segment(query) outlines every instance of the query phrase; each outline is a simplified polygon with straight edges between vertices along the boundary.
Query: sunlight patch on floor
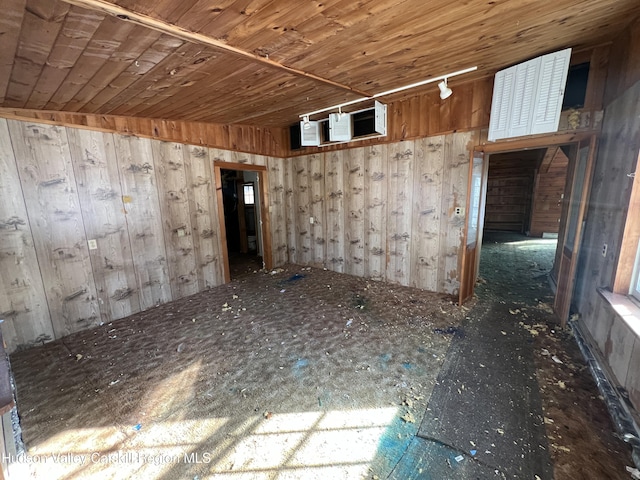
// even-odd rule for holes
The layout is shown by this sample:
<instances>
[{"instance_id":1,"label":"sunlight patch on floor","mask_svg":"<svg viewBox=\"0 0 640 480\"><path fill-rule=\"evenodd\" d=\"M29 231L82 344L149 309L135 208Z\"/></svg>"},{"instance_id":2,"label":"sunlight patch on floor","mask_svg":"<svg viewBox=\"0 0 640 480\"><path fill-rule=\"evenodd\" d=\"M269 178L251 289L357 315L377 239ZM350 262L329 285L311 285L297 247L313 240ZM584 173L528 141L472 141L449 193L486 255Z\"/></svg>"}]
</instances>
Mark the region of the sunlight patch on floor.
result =
<instances>
[{"instance_id":1,"label":"sunlight patch on floor","mask_svg":"<svg viewBox=\"0 0 640 480\"><path fill-rule=\"evenodd\" d=\"M29 450L30 462L16 462L11 467L11 473L17 478L27 478L35 473L36 478L97 479L141 478L150 479L160 478L239 479L292 479L361 478L368 475L370 465L378 450L381 439L398 414L398 407L355 410L304 412L249 416L241 420L224 418L187 419L146 424L137 432L132 426L77 429L66 430Z\"/></svg>"}]
</instances>

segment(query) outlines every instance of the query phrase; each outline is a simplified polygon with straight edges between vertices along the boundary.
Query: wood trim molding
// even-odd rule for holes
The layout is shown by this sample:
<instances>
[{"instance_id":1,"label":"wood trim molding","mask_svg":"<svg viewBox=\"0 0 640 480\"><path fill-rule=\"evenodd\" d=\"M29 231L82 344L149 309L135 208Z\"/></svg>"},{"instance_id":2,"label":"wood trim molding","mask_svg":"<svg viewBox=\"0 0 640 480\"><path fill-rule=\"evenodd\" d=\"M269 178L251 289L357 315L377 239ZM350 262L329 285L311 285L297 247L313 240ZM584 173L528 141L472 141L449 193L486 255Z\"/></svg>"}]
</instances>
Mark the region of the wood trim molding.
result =
<instances>
[{"instance_id":1,"label":"wood trim molding","mask_svg":"<svg viewBox=\"0 0 640 480\"><path fill-rule=\"evenodd\" d=\"M194 43L217 49L236 56L277 69L296 76L306 78L361 96L370 97L372 94L302 70L282 64L268 58L238 48L203 34L187 30L181 27L119 6L104 0L62 0L68 3L86 9L102 12L116 17L124 21L129 21L142 26Z\"/></svg>"}]
</instances>

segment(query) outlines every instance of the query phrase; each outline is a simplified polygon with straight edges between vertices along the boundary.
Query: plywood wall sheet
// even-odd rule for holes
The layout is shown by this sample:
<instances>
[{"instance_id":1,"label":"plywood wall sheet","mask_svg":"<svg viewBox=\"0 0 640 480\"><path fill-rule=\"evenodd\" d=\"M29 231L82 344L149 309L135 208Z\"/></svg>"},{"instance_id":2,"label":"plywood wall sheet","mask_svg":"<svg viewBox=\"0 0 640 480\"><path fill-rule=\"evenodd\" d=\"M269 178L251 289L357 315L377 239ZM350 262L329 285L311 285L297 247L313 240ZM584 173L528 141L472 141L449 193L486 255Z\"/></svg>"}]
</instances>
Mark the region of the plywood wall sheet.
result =
<instances>
[{"instance_id":1,"label":"plywood wall sheet","mask_svg":"<svg viewBox=\"0 0 640 480\"><path fill-rule=\"evenodd\" d=\"M345 150L344 167L344 210L345 236L344 240L345 256L345 272L354 275L361 277L365 275L365 176L366 172L365 163L365 148Z\"/></svg>"},{"instance_id":2,"label":"plywood wall sheet","mask_svg":"<svg viewBox=\"0 0 640 480\"><path fill-rule=\"evenodd\" d=\"M166 253L158 195L155 165L151 147L151 140L117 135L115 139L116 153L122 188L123 199L141 305L143 310L172 300Z\"/></svg>"},{"instance_id":3,"label":"plywood wall sheet","mask_svg":"<svg viewBox=\"0 0 640 480\"><path fill-rule=\"evenodd\" d=\"M213 163L210 159L210 149L203 147L188 145L183 149L192 236L195 257L198 286L198 291L225 283L222 264L221 245L218 216L220 212L218 208L213 171L212 169Z\"/></svg>"},{"instance_id":4,"label":"plywood wall sheet","mask_svg":"<svg viewBox=\"0 0 640 480\"><path fill-rule=\"evenodd\" d=\"M344 166L349 154L349 150L337 152L328 152L325 156L326 165L325 169L326 175L325 181L326 189L326 253L327 267L334 271L344 272L347 261L345 257L345 243L348 233L345 229L345 206L346 196L344 178Z\"/></svg>"},{"instance_id":5,"label":"plywood wall sheet","mask_svg":"<svg viewBox=\"0 0 640 480\"><path fill-rule=\"evenodd\" d=\"M193 235L189 205L188 186L184 164L184 145L177 143L156 141L152 141L152 149L156 166L156 176L158 184L158 193L160 205L160 211L167 255L169 275L173 300L193 294L198 291Z\"/></svg>"},{"instance_id":6,"label":"plywood wall sheet","mask_svg":"<svg viewBox=\"0 0 640 480\"><path fill-rule=\"evenodd\" d=\"M287 221L285 183L285 160L278 158L268 158L269 194L269 209L271 221L271 232L272 238L273 260L274 266L279 266L284 264L288 261L287 250Z\"/></svg>"},{"instance_id":7,"label":"plywood wall sheet","mask_svg":"<svg viewBox=\"0 0 640 480\"><path fill-rule=\"evenodd\" d=\"M439 282L438 291L450 294L457 294L459 287L459 271L460 249L464 233L465 221L465 216L455 214L455 207L466 208L466 193L468 181L468 171L473 132L446 134L444 144L444 168L440 226L440 233L441 237L438 260Z\"/></svg>"},{"instance_id":8,"label":"plywood wall sheet","mask_svg":"<svg viewBox=\"0 0 640 480\"><path fill-rule=\"evenodd\" d=\"M63 128L46 125L9 121L9 127L32 231L40 268L56 337L63 336L99 323L100 313L76 186L76 181L71 161L67 136Z\"/></svg>"},{"instance_id":9,"label":"plywood wall sheet","mask_svg":"<svg viewBox=\"0 0 640 480\"><path fill-rule=\"evenodd\" d=\"M387 249L387 186L388 182L387 159L387 145L377 145L365 148L364 158L365 168L365 220L364 224L365 230L365 275L375 280L382 280L386 279Z\"/></svg>"},{"instance_id":10,"label":"plywood wall sheet","mask_svg":"<svg viewBox=\"0 0 640 480\"><path fill-rule=\"evenodd\" d=\"M0 120L0 198L0 273L0 319L4 320L1 326L4 339L9 353L19 347L54 339L54 333L41 276L26 208L20 186L20 180L6 120Z\"/></svg>"},{"instance_id":11,"label":"plywood wall sheet","mask_svg":"<svg viewBox=\"0 0 640 480\"><path fill-rule=\"evenodd\" d=\"M415 161L413 191L413 218L412 222L413 238L411 245L411 276L410 285L435 292L438 288L438 265L440 242L440 224L442 192L443 188L444 152L444 136L437 136L415 141Z\"/></svg>"},{"instance_id":12,"label":"plywood wall sheet","mask_svg":"<svg viewBox=\"0 0 640 480\"><path fill-rule=\"evenodd\" d=\"M115 159L114 139L112 134L76 129L67 129L71 155L87 240L95 240L97 249L88 249L98 296L102 323L125 317L141 310L140 303L122 198L118 168Z\"/></svg>"},{"instance_id":13,"label":"plywood wall sheet","mask_svg":"<svg viewBox=\"0 0 640 480\"><path fill-rule=\"evenodd\" d=\"M386 278L389 282L405 285L409 285L411 273L410 246L413 241L412 222L413 193L414 145L413 140L389 145L388 154L388 211L387 241L388 245Z\"/></svg>"},{"instance_id":14,"label":"plywood wall sheet","mask_svg":"<svg viewBox=\"0 0 640 480\"><path fill-rule=\"evenodd\" d=\"M296 232L296 257L297 263L304 265L310 264L313 257L311 226L310 222L311 210L311 187L310 189L311 177L309 168L310 162L310 156L304 156L293 159L293 190L295 198L294 204L296 208L296 220L295 224Z\"/></svg>"},{"instance_id":15,"label":"plywood wall sheet","mask_svg":"<svg viewBox=\"0 0 640 480\"><path fill-rule=\"evenodd\" d=\"M327 235L326 234L325 201L325 173L324 154L314 154L309 156L309 175L307 179L309 183L310 191L309 199L310 203L310 215L313 219L313 223L310 223L312 256L312 264L319 267L325 267Z\"/></svg>"},{"instance_id":16,"label":"plywood wall sheet","mask_svg":"<svg viewBox=\"0 0 640 480\"><path fill-rule=\"evenodd\" d=\"M290 263L299 263L298 256L298 240L297 221L298 217L297 200L297 190L295 182L297 177L296 168L297 159L293 158L284 159L284 174L285 196L286 217L287 253L287 261Z\"/></svg>"}]
</instances>

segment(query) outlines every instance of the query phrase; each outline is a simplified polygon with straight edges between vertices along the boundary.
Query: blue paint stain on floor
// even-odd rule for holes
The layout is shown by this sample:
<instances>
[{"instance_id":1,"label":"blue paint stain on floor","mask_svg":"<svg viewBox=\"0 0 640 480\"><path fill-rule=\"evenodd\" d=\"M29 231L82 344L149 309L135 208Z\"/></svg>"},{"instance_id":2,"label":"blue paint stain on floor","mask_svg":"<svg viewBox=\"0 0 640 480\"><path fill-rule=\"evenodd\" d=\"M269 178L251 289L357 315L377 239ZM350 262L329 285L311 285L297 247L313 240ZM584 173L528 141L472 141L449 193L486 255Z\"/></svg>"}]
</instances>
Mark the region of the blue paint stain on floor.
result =
<instances>
[{"instance_id":1,"label":"blue paint stain on floor","mask_svg":"<svg viewBox=\"0 0 640 480\"><path fill-rule=\"evenodd\" d=\"M410 362L404 362L402 365L404 369L410 370L414 368L414 365Z\"/></svg>"},{"instance_id":2,"label":"blue paint stain on floor","mask_svg":"<svg viewBox=\"0 0 640 480\"><path fill-rule=\"evenodd\" d=\"M385 370L388 368L388 364L392 357L392 355L388 353L386 353L379 356L380 366L381 370Z\"/></svg>"},{"instance_id":3,"label":"blue paint stain on floor","mask_svg":"<svg viewBox=\"0 0 640 480\"><path fill-rule=\"evenodd\" d=\"M302 377L304 372L302 371L309 365L309 361L305 358L299 358L295 363L292 368L292 372L295 377L298 378Z\"/></svg>"},{"instance_id":4,"label":"blue paint stain on floor","mask_svg":"<svg viewBox=\"0 0 640 480\"><path fill-rule=\"evenodd\" d=\"M379 441L376 456L372 463L372 467L378 471L389 471L398 463L409 446L417 431L417 425L405 422L398 414L394 420L387 428Z\"/></svg>"}]
</instances>

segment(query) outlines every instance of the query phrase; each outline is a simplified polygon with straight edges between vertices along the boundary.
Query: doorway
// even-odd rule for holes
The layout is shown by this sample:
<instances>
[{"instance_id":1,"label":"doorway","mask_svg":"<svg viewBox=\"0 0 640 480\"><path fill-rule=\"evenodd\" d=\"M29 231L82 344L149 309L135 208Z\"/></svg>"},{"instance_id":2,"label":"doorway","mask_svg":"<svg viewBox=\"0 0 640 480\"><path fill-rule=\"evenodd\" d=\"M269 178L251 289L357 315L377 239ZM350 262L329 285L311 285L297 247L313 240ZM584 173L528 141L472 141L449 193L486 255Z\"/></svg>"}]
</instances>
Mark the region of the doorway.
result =
<instances>
[{"instance_id":1,"label":"doorway","mask_svg":"<svg viewBox=\"0 0 640 480\"><path fill-rule=\"evenodd\" d=\"M471 297L480 269L481 249L485 231L503 235L491 235L493 243L498 237L518 241L509 235L521 236L521 241L536 238L548 241L534 242L522 248L549 247L549 243L554 243L554 260L547 277L557 281L556 297L554 301L554 308L562 324L566 322L573 290L574 278L581 238L581 228L589 191L592 160L595 150L595 135L584 135L584 137L564 136L530 139L508 144L494 144L477 147L472 154L469 177L468 215L461 266L460 304ZM484 164L480 187L470 188L478 182L479 170L476 165L480 158ZM478 215L478 219L472 218L474 213ZM478 204L480 208L470 208ZM482 228L473 227L474 223ZM562 254L569 250L569 255Z\"/></svg>"},{"instance_id":2,"label":"doorway","mask_svg":"<svg viewBox=\"0 0 640 480\"><path fill-rule=\"evenodd\" d=\"M271 268L270 237L268 214L268 205L266 167L261 166L216 162L214 166L216 173L217 192L219 204L223 206L223 214L220 219L220 227L222 232L225 273L225 281L266 268Z\"/></svg>"}]
</instances>

